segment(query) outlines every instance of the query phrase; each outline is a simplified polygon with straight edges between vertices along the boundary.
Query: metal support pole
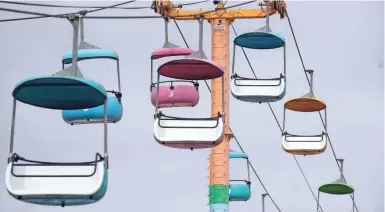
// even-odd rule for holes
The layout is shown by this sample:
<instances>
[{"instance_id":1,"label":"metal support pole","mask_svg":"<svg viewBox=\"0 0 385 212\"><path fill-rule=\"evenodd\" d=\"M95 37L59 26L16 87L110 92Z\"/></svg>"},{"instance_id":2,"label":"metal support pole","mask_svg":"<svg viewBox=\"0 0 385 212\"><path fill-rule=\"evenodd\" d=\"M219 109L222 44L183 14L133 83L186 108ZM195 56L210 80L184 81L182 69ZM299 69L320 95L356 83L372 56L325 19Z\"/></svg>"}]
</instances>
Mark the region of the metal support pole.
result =
<instances>
[{"instance_id":1,"label":"metal support pole","mask_svg":"<svg viewBox=\"0 0 385 212\"><path fill-rule=\"evenodd\" d=\"M285 82L287 85L286 78L286 65L287 67L286 60L286 43L283 47L283 53L284 67L284 72Z\"/></svg>"},{"instance_id":2,"label":"metal support pole","mask_svg":"<svg viewBox=\"0 0 385 212\"><path fill-rule=\"evenodd\" d=\"M343 178L343 167L344 159L339 158L339 159L336 160L341 164L341 169L340 176L342 180Z\"/></svg>"},{"instance_id":3,"label":"metal support pole","mask_svg":"<svg viewBox=\"0 0 385 212\"><path fill-rule=\"evenodd\" d=\"M308 72L310 76L310 92L313 93L313 74L314 70L306 70L307 74Z\"/></svg>"},{"instance_id":4,"label":"metal support pole","mask_svg":"<svg viewBox=\"0 0 385 212\"><path fill-rule=\"evenodd\" d=\"M84 48L84 17L88 12L87 10L83 10L79 12L80 16L81 14L79 23L80 25L80 48Z\"/></svg>"},{"instance_id":5,"label":"metal support pole","mask_svg":"<svg viewBox=\"0 0 385 212\"><path fill-rule=\"evenodd\" d=\"M325 127L324 125L326 133L328 132L327 125L327 108L325 108L325 115L324 113L325 117Z\"/></svg>"},{"instance_id":6,"label":"metal support pole","mask_svg":"<svg viewBox=\"0 0 385 212\"><path fill-rule=\"evenodd\" d=\"M263 193L262 196L262 212L265 212L265 198L268 194L267 193Z\"/></svg>"},{"instance_id":7,"label":"metal support pole","mask_svg":"<svg viewBox=\"0 0 385 212\"><path fill-rule=\"evenodd\" d=\"M14 137L15 127L16 111L16 105L17 103L16 98L13 98L13 107L12 112L11 129L10 141L9 152L9 157L11 157L14 149ZM9 159L8 162L10 162Z\"/></svg>"},{"instance_id":8,"label":"metal support pole","mask_svg":"<svg viewBox=\"0 0 385 212\"><path fill-rule=\"evenodd\" d=\"M108 99L107 96L104 102L104 152L105 168L108 169L109 169L109 165L108 148L108 126L107 119L108 115L107 101Z\"/></svg>"},{"instance_id":9,"label":"metal support pole","mask_svg":"<svg viewBox=\"0 0 385 212\"><path fill-rule=\"evenodd\" d=\"M151 87L153 83L153 60L151 57L150 67L151 66L150 73L150 77L151 85L150 83Z\"/></svg>"},{"instance_id":10,"label":"metal support pole","mask_svg":"<svg viewBox=\"0 0 385 212\"><path fill-rule=\"evenodd\" d=\"M229 120L229 73L229 27L232 20L217 18L209 21L211 25L211 60L222 66L224 74L221 79L218 78L211 80L211 117L216 117L219 111L224 110L223 117L225 128L225 135L221 143L211 149L210 157L209 180L209 187L210 191L209 196L210 212L220 211L225 212L229 212L229 144L232 134L228 126ZM201 28L202 34L200 31L199 35L203 37L203 22ZM199 50L197 55L204 54L202 50Z\"/></svg>"},{"instance_id":11,"label":"metal support pole","mask_svg":"<svg viewBox=\"0 0 385 212\"><path fill-rule=\"evenodd\" d=\"M74 14L70 14L67 18L71 23L73 27L73 40L72 59L72 68L73 74L72 72L71 76L78 76L81 74L79 73L78 75L77 62L78 40L79 21L79 16Z\"/></svg>"},{"instance_id":12,"label":"metal support pole","mask_svg":"<svg viewBox=\"0 0 385 212\"><path fill-rule=\"evenodd\" d=\"M165 26L165 44L167 44L169 40L168 27L168 20L167 22L166 18L164 18Z\"/></svg>"},{"instance_id":13,"label":"metal support pole","mask_svg":"<svg viewBox=\"0 0 385 212\"><path fill-rule=\"evenodd\" d=\"M197 51L203 51L203 21L202 17L200 17L198 18L199 26L199 50Z\"/></svg>"},{"instance_id":14,"label":"metal support pole","mask_svg":"<svg viewBox=\"0 0 385 212\"><path fill-rule=\"evenodd\" d=\"M118 59L117 61L117 70L118 84L118 90L120 94L121 92L121 85L120 70L120 64Z\"/></svg>"},{"instance_id":15,"label":"metal support pole","mask_svg":"<svg viewBox=\"0 0 385 212\"><path fill-rule=\"evenodd\" d=\"M249 163L250 163L248 159L247 160L247 167L248 179L249 183L251 181L250 172L250 167Z\"/></svg>"},{"instance_id":16,"label":"metal support pole","mask_svg":"<svg viewBox=\"0 0 385 212\"><path fill-rule=\"evenodd\" d=\"M160 75L161 74L157 73L157 77L156 90L156 99L155 114L159 113L158 112L159 102L159 88L160 90L159 85Z\"/></svg>"},{"instance_id":17,"label":"metal support pole","mask_svg":"<svg viewBox=\"0 0 385 212\"><path fill-rule=\"evenodd\" d=\"M285 132L285 128L286 124L285 125L286 119L286 108L284 108L283 117L282 133L283 136Z\"/></svg>"},{"instance_id":18,"label":"metal support pole","mask_svg":"<svg viewBox=\"0 0 385 212\"><path fill-rule=\"evenodd\" d=\"M270 5L269 0L266 0L266 14L267 12L266 19L266 26L268 31L270 31L269 23Z\"/></svg>"},{"instance_id":19,"label":"metal support pole","mask_svg":"<svg viewBox=\"0 0 385 212\"><path fill-rule=\"evenodd\" d=\"M233 53L232 68L232 74L230 75L234 75L235 71L235 61L236 51L236 47L234 44L233 49Z\"/></svg>"}]
</instances>

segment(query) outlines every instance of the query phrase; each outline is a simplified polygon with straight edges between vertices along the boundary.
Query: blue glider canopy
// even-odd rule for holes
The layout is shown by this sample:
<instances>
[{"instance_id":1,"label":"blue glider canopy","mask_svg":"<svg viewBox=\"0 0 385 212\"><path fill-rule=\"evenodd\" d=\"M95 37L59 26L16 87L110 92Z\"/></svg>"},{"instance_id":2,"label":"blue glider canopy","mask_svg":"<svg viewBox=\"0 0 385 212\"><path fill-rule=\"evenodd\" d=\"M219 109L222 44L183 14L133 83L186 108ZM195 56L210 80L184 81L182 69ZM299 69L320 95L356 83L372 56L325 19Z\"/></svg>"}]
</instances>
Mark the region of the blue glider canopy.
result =
<instances>
[{"instance_id":1,"label":"blue glider canopy","mask_svg":"<svg viewBox=\"0 0 385 212\"><path fill-rule=\"evenodd\" d=\"M78 51L78 56L77 54L78 60L78 61L90 59L98 59L102 58L107 59L119 60L119 56L118 55L115 51L102 49L81 49L79 50ZM63 57L62 62L64 64L71 64L72 62L72 50L71 52L67 52Z\"/></svg>"},{"instance_id":2,"label":"blue glider canopy","mask_svg":"<svg viewBox=\"0 0 385 212\"><path fill-rule=\"evenodd\" d=\"M12 94L15 99L24 103L31 105L50 109L69 110L90 108L102 105L107 97L105 89L101 84L87 79L77 77L57 76L47 76L45 77L35 77L26 79L19 82L14 89Z\"/></svg>"},{"instance_id":3,"label":"blue glider canopy","mask_svg":"<svg viewBox=\"0 0 385 212\"><path fill-rule=\"evenodd\" d=\"M248 159L248 155L244 153L240 152L230 152L229 154L229 158L231 159L235 158L239 158Z\"/></svg>"},{"instance_id":4,"label":"blue glider canopy","mask_svg":"<svg viewBox=\"0 0 385 212\"><path fill-rule=\"evenodd\" d=\"M261 32L256 31L258 32L253 32L245 33L236 37L234 40L234 44L241 47L252 49L273 49L283 47L285 44L285 39L281 36L277 34L270 32L265 32L259 31Z\"/></svg>"}]
</instances>

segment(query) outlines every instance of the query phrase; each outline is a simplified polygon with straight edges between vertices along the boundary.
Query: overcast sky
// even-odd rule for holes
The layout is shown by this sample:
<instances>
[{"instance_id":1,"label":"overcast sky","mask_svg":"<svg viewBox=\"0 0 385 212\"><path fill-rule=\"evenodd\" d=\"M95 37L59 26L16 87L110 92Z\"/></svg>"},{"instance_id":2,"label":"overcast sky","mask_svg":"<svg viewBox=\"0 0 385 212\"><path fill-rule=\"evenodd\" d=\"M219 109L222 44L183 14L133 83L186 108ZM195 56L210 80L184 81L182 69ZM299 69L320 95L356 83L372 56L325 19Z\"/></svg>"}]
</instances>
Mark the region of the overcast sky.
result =
<instances>
[{"instance_id":1,"label":"overcast sky","mask_svg":"<svg viewBox=\"0 0 385 212\"><path fill-rule=\"evenodd\" d=\"M356 189L357 206L361 212L384 212L383 115L383 51L384 41L383 2L320 2L288 1L288 10L306 67L315 70L315 94L327 103L329 132L337 156L345 159L345 177ZM109 124L110 164L108 192L104 199L97 204L80 207L69 207L64 210L71 212L131 211L145 211L192 212L209 210L207 205L208 201L208 150L179 150L161 146L153 138L153 117L154 109L150 102L149 82L150 56L152 51L162 47L164 40L162 19L129 20L85 20L85 39L92 44L117 51L120 57L123 95L124 117L118 124ZM5 170L10 131L12 98L11 92L17 82L28 76L49 75L61 69L61 56L72 48L72 28L68 21L53 18L0 23L0 69L1 73L0 86L1 113L0 118L0 170ZM231 98L231 126L271 195L281 209L286 212L302 212L315 211L316 204L292 156L282 150L280 131L267 105L244 103ZM92 159L95 152L102 151L102 125L82 126L71 127L62 120L60 111L46 110L19 104L16 123L15 151L23 156L37 160L60 161L81 161ZM271 29L287 39L287 92L283 101L271 104L281 123L284 100L306 94L309 90L287 19L282 20L276 15L271 18ZM322 184L335 180L340 175L329 144L327 150L321 155L297 157L314 191ZM262 77L277 77L282 71L282 53L280 49L268 51L246 51L257 74ZM100 82L108 89L117 89L115 63L108 60L94 60L78 63L85 76ZM20 202L10 197L5 188L4 174L0 174L0 212L56 212L64 209L34 205ZM292 133L317 134L323 130L318 114L301 114L290 112L287 117L287 130ZM189 117L205 117L210 115L210 95L202 81L200 88L201 99L197 108L172 109L164 110L166 114ZM230 211L260 211L262 187L253 175L252 180L252 198L247 202L230 203ZM349 196L334 196L323 194L321 198L321 204L325 212L351 212L352 202ZM198 23L194 21L180 21L179 24L191 48L198 49ZM238 34L256 30L264 25L264 20L238 20L233 22ZM90 15L154 15L154 11L146 10L106 10ZM56 14L75 11L61 8L46 8L0 4L0 6ZM231 179L241 179L247 177L244 163L230 162ZM242 76L253 76L241 51L239 49L236 65L237 72ZM170 23L170 41L181 46L185 45L175 26ZM204 48L206 55L210 56L210 25L205 21ZM0 19L23 17L27 15L0 12ZM212 3L208 2L190 7L213 9ZM266 199L266 211L277 211L270 200ZM142 1L126 6L147 6L152 2ZM52 3L86 5L92 2L57 2ZM93 5L109 5L113 2L94 2ZM237 150L236 142L231 142L231 148ZM229 1L228 6L238 2ZM231 41L235 37L231 31Z\"/></svg>"}]
</instances>

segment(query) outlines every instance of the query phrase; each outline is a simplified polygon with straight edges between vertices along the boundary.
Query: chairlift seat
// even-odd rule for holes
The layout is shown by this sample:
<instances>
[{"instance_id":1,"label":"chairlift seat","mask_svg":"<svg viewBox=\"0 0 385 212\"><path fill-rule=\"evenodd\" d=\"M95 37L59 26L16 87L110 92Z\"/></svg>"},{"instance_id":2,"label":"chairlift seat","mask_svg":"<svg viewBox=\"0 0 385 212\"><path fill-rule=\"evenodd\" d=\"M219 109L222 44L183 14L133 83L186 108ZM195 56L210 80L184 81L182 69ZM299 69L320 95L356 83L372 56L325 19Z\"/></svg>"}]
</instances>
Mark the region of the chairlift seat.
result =
<instances>
[{"instance_id":1,"label":"chairlift seat","mask_svg":"<svg viewBox=\"0 0 385 212\"><path fill-rule=\"evenodd\" d=\"M15 87L12 94L15 99L21 102L31 105L44 108L62 110L69 110L89 108L103 105L106 98L106 92L104 87L100 84L91 80L78 77L56 76L45 76L43 77L34 77L25 79L19 82Z\"/></svg>"},{"instance_id":2,"label":"chairlift seat","mask_svg":"<svg viewBox=\"0 0 385 212\"><path fill-rule=\"evenodd\" d=\"M192 119L188 118L179 118L162 115L156 119L154 125L154 136L157 142L162 145L174 148L187 149L194 149L211 148L221 143L223 139L224 135L224 126L223 122L222 117L208 118L196 118Z\"/></svg>"},{"instance_id":3,"label":"chairlift seat","mask_svg":"<svg viewBox=\"0 0 385 212\"><path fill-rule=\"evenodd\" d=\"M262 103L273 102L281 100L285 96L286 90L286 86L285 79L283 76L279 78L263 79L259 79L245 78L234 75L231 84L231 92L234 97L239 100L247 102L257 102Z\"/></svg>"},{"instance_id":4,"label":"chairlift seat","mask_svg":"<svg viewBox=\"0 0 385 212\"><path fill-rule=\"evenodd\" d=\"M103 49L79 49L77 53L78 55L77 54L78 61L80 61L90 59L108 59L119 60L119 56L118 55L115 51L111 50ZM62 63L65 64L71 64L72 62L72 51L65 53L62 59Z\"/></svg>"},{"instance_id":5,"label":"chairlift seat","mask_svg":"<svg viewBox=\"0 0 385 212\"><path fill-rule=\"evenodd\" d=\"M159 108L180 107L192 107L198 104L199 100L199 92L196 86L192 84L190 85L173 85L173 87L169 86L159 86L159 96L158 100ZM152 87L151 94L151 102L153 106L156 106L157 94L157 89L156 87Z\"/></svg>"},{"instance_id":6,"label":"chairlift seat","mask_svg":"<svg viewBox=\"0 0 385 212\"><path fill-rule=\"evenodd\" d=\"M254 49L273 49L283 47L285 44L285 39L281 36L275 33L269 32L257 31L255 32L251 32L242 34L238 36L234 39L234 44L241 47L245 48Z\"/></svg>"},{"instance_id":7,"label":"chairlift seat","mask_svg":"<svg viewBox=\"0 0 385 212\"><path fill-rule=\"evenodd\" d=\"M246 201L250 199L251 195L251 190L249 185L247 184L235 184L231 183L229 189L229 201Z\"/></svg>"},{"instance_id":8,"label":"chairlift seat","mask_svg":"<svg viewBox=\"0 0 385 212\"><path fill-rule=\"evenodd\" d=\"M205 59L189 58L181 58L179 59L175 59L167 62L162 65L158 68L158 73L163 76L177 79L194 80L205 80L214 79L223 76L223 68L218 64L213 61Z\"/></svg>"},{"instance_id":9,"label":"chairlift seat","mask_svg":"<svg viewBox=\"0 0 385 212\"><path fill-rule=\"evenodd\" d=\"M78 124L85 124L104 123L104 105L86 109L72 110L62 110L62 117L64 121L71 125ZM107 100L107 123L116 123L120 121L122 117L123 113L123 108L121 102L115 97L109 96Z\"/></svg>"},{"instance_id":10,"label":"chairlift seat","mask_svg":"<svg viewBox=\"0 0 385 212\"><path fill-rule=\"evenodd\" d=\"M301 155L310 155L319 154L325 151L327 147L327 140L325 132L319 135L294 135L286 133L285 133L282 140L282 146L285 151L292 154Z\"/></svg>"},{"instance_id":11,"label":"chairlift seat","mask_svg":"<svg viewBox=\"0 0 385 212\"><path fill-rule=\"evenodd\" d=\"M189 48L175 47L177 48L164 48L156 50L151 54L151 59L155 60L156 59L165 58L163 57L178 56L182 56L191 54L195 52L195 51Z\"/></svg>"},{"instance_id":12,"label":"chairlift seat","mask_svg":"<svg viewBox=\"0 0 385 212\"><path fill-rule=\"evenodd\" d=\"M103 160L95 164L89 165L62 165L32 164L17 164L14 162L9 163L7 167L5 179L6 187L11 196L21 201L34 204L54 206L65 206L84 205L94 203L102 199L107 191L108 177L108 172L104 167Z\"/></svg>"}]
</instances>

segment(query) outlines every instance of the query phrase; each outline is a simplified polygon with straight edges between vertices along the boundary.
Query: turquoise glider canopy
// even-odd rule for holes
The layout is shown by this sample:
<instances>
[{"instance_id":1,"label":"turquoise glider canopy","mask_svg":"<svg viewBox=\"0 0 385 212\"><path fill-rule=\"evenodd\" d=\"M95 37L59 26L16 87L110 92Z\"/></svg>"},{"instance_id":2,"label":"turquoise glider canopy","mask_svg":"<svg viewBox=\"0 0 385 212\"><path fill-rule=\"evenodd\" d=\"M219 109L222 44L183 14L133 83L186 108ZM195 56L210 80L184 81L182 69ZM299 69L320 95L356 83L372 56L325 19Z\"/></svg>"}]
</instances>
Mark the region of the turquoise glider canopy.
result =
<instances>
[{"instance_id":1,"label":"turquoise glider canopy","mask_svg":"<svg viewBox=\"0 0 385 212\"><path fill-rule=\"evenodd\" d=\"M248 159L248 155L244 153L240 152L229 152L229 158L231 159L235 158L239 158Z\"/></svg>"},{"instance_id":2,"label":"turquoise glider canopy","mask_svg":"<svg viewBox=\"0 0 385 212\"><path fill-rule=\"evenodd\" d=\"M17 84L14 89L12 94L15 99L24 103L31 105L50 109L67 110L91 108L102 105L107 97L105 89L102 85L94 81L78 77L58 76L45 76L43 77L36 77L24 79Z\"/></svg>"},{"instance_id":3,"label":"turquoise glider canopy","mask_svg":"<svg viewBox=\"0 0 385 212\"><path fill-rule=\"evenodd\" d=\"M236 37L234 40L234 44L241 47L253 49L273 49L283 47L285 44L285 39L281 36L272 32L256 31L257 32L253 32L245 33Z\"/></svg>"},{"instance_id":4,"label":"turquoise glider canopy","mask_svg":"<svg viewBox=\"0 0 385 212\"><path fill-rule=\"evenodd\" d=\"M78 54L77 56L79 61L90 59L102 59L100 58L108 59L119 60L119 56L118 55L115 51L111 50L101 49L80 49L79 51L78 49ZM63 64L71 64L72 62L72 51L70 52L68 52L63 56L62 61Z\"/></svg>"}]
</instances>

